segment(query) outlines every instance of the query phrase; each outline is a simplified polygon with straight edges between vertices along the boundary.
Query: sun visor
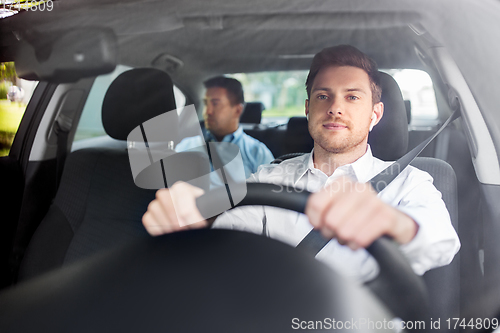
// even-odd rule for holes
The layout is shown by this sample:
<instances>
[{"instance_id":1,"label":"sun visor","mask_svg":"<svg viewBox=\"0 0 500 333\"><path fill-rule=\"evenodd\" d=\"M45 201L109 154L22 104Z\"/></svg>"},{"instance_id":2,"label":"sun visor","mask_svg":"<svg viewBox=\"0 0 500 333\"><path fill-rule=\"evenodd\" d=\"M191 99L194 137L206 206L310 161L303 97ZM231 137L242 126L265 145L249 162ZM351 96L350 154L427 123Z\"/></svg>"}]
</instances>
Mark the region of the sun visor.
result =
<instances>
[{"instance_id":1,"label":"sun visor","mask_svg":"<svg viewBox=\"0 0 500 333\"><path fill-rule=\"evenodd\" d=\"M63 31L64 32L34 33L24 34L16 52L15 63L18 76L24 79L63 83L74 82L82 78L91 77L112 72L116 65L118 50L116 36L112 30L107 28L83 28Z\"/></svg>"}]
</instances>

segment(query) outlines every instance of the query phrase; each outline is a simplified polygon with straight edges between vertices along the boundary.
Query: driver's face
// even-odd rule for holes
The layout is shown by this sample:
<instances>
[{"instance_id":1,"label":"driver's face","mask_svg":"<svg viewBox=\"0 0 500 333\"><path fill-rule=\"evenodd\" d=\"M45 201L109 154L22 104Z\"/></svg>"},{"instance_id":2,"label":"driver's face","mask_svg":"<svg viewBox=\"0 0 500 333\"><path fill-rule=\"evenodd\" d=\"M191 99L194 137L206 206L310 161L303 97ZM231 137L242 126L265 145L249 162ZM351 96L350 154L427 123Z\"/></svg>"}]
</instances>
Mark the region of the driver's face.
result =
<instances>
[{"instance_id":1,"label":"driver's face","mask_svg":"<svg viewBox=\"0 0 500 333\"><path fill-rule=\"evenodd\" d=\"M208 130L217 137L222 137L233 132L237 129L242 106L240 105L231 105L226 88L217 87L207 88L204 100L204 104L205 106L203 114L205 126Z\"/></svg>"},{"instance_id":2,"label":"driver's face","mask_svg":"<svg viewBox=\"0 0 500 333\"><path fill-rule=\"evenodd\" d=\"M311 91L310 100L306 100L306 113L309 117L308 129L317 146L331 153L345 153L360 147L365 148L372 121L375 125L382 116L383 108L381 103L373 104L369 78L367 73L360 68L347 66L327 67L321 70L314 79Z\"/></svg>"}]
</instances>

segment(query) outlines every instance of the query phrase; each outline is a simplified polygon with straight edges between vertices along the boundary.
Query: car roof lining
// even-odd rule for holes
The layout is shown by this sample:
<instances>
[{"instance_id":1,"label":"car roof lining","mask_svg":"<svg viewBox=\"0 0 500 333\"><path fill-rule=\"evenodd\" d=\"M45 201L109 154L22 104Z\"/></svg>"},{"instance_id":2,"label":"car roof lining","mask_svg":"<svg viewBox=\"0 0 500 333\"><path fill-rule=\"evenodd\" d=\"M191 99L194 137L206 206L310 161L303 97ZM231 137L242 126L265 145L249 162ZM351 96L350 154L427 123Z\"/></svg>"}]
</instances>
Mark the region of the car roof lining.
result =
<instances>
[{"instance_id":1,"label":"car roof lining","mask_svg":"<svg viewBox=\"0 0 500 333\"><path fill-rule=\"evenodd\" d=\"M313 54L333 44L351 44L364 51L378 62L380 68L405 68L424 69L415 52L413 39L416 35L407 27L398 27L372 30L305 30L301 31L269 30L264 31L254 30L203 30L186 28L171 32L155 34L146 39L138 35L132 36L119 36L120 51L120 62L131 67L151 66L157 56L157 52L170 55L181 60L184 65L180 70L170 73L176 84L182 87L191 85L213 75L232 73L289 70L308 70ZM136 47L143 51L140 55L133 51ZM404 40L406 43L394 43L394 40ZM250 41L259 40L257 46Z\"/></svg>"}]
</instances>

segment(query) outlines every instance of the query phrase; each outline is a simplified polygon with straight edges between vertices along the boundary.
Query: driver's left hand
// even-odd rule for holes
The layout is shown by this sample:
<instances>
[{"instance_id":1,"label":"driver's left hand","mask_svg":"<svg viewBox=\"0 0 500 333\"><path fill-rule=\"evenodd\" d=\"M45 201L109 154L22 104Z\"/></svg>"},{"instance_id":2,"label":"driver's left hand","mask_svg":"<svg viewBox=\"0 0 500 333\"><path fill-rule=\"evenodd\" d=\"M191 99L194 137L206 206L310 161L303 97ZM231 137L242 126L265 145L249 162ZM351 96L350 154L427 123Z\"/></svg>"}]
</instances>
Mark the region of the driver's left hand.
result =
<instances>
[{"instance_id":1,"label":"driver's left hand","mask_svg":"<svg viewBox=\"0 0 500 333\"><path fill-rule=\"evenodd\" d=\"M329 239L336 238L342 244L347 245L354 250L362 247L366 248L375 240L384 235L390 236L401 244L409 243L415 236L418 230L418 224L407 215L379 199L370 184L358 183L345 177L341 177L322 190L311 195L308 200L305 212L314 228L320 230L323 236Z\"/></svg>"}]
</instances>

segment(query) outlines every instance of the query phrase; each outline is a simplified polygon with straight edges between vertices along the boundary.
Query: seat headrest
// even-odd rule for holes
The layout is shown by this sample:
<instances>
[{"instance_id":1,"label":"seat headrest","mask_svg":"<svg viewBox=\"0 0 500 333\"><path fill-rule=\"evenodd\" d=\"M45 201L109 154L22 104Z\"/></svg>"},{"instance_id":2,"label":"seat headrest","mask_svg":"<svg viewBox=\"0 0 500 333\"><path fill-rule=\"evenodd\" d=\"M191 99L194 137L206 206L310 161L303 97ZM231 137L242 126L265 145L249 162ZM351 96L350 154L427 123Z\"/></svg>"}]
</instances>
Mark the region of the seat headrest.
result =
<instances>
[{"instance_id":1,"label":"seat headrest","mask_svg":"<svg viewBox=\"0 0 500 333\"><path fill-rule=\"evenodd\" d=\"M301 116L295 116L289 118L287 126L287 132L291 134L292 135L298 135L309 134L307 117Z\"/></svg>"},{"instance_id":2,"label":"seat headrest","mask_svg":"<svg viewBox=\"0 0 500 333\"><path fill-rule=\"evenodd\" d=\"M285 138L283 154L295 153L300 152L310 152L314 146L314 142L309 132L308 127L308 122L305 116L298 116L296 117L291 117L288 122L287 127Z\"/></svg>"},{"instance_id":3,"label":"seat headrest","mask_svg":"<svg viewBox=\"0 0 500 333\"><path fill-rule=\"evenodd\" d=\"M260 102L247 102L240 118L240 123L260 124L263 110L265 109L265 106Z\"/></svg>"},{"instance_id":4,"label":"seat headrest","mask_svg":"<svg viewBox=\"0 0 500 333\"><path fill-rule=\"evenodd\" d=\"M408 146L408 125L407 114L405 104L399 87L395 80L388 74L380 72L380 79L382 90L382 95L381 100L384 105L384 113L382 118L369 134L368 141L371 147L373 155L383 160L388 161L397 160L407 152Z\"/></svg>"},{"instance_id":5,"label":"seat headrest","mask_svg":"<svg viewBox=\"0 0 500 333\"><path fill-rule=\"evenodd\" d=\"M166 73L157 69L149 68L140 68L127 71L118 76L109 87L105 96L102 107L102 120L104 128L107 134L113 138L121 140L127 140L127 136L132 130L146 121L164 113L176 109L172 80Z\"/></svg>"}]
</instances>

